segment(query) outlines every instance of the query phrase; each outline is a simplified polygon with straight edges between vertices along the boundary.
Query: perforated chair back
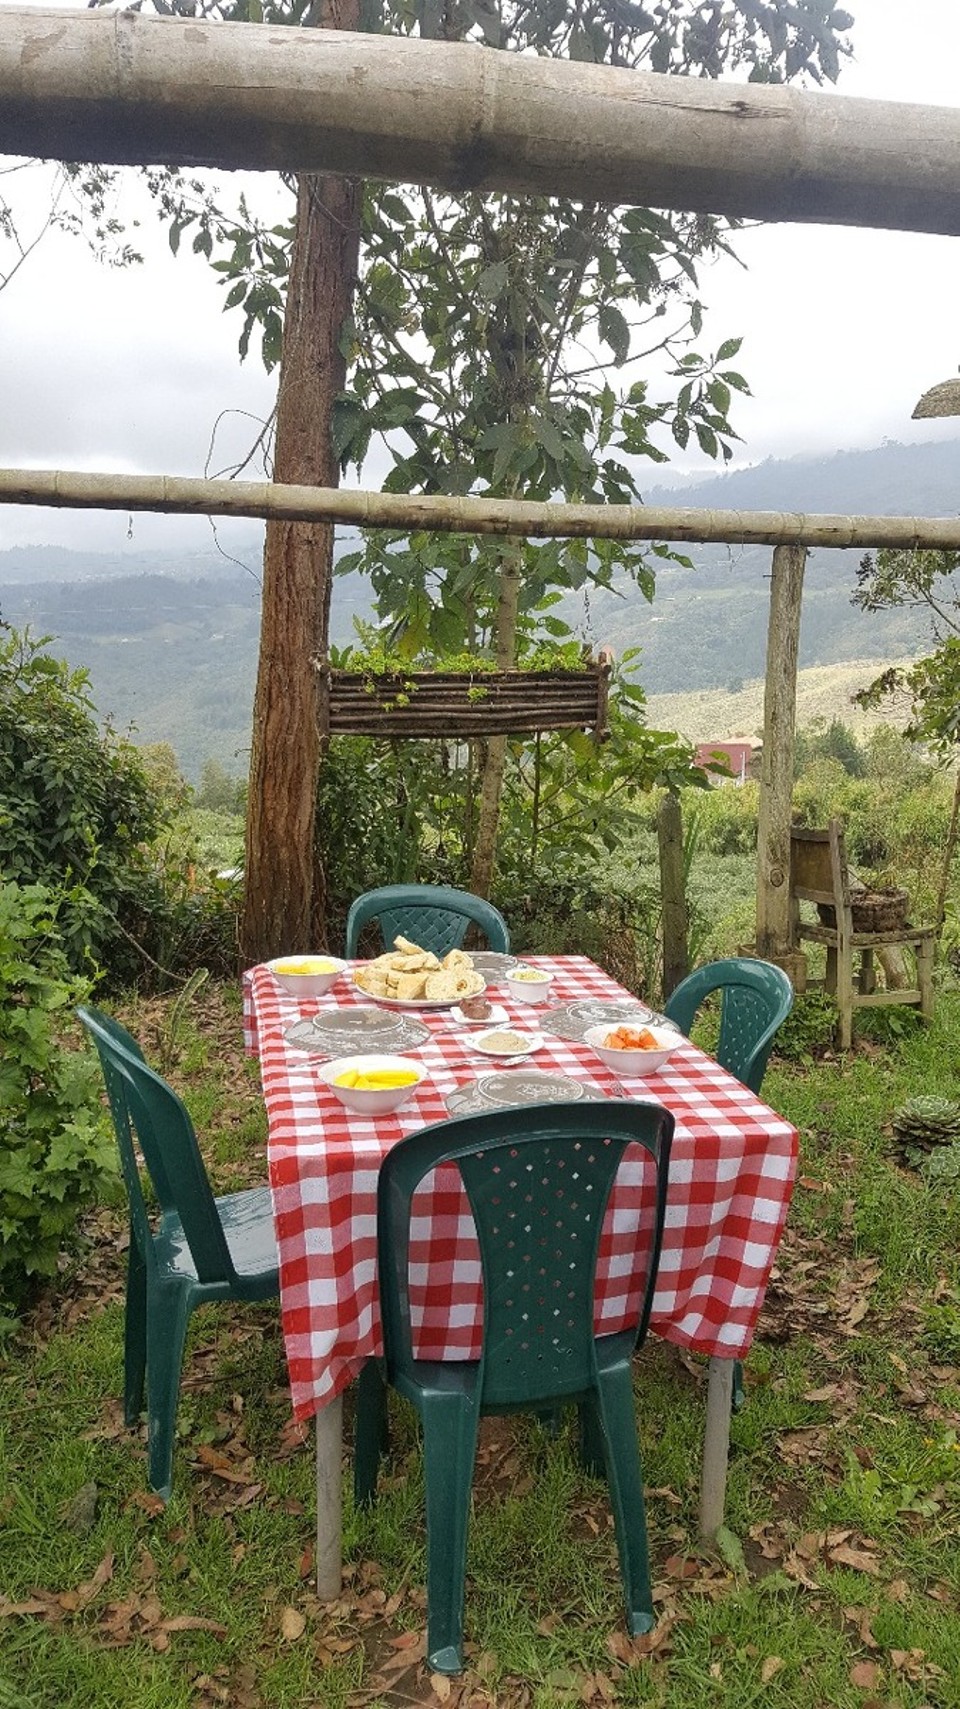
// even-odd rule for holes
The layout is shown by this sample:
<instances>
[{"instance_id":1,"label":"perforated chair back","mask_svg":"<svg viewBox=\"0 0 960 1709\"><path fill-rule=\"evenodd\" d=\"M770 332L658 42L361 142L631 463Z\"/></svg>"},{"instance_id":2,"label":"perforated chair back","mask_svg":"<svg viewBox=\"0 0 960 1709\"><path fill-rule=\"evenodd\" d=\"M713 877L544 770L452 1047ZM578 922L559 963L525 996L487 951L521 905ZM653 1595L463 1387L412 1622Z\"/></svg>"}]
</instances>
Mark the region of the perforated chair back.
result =
<instances>
[{"instance_id":1,"label":"perforated chair back","mask_svg":"<svg viewBox=\"0 0 960 1709\"><path fill-rule=\"evenodd\" d=\"M599 1240L611 1187L625 1149L635 1143L648 1153L653 1165L645 1225L638 1231L637 1272L643 1271L634 1336L639 1345L646 1331L660 1251L673 1117L657 1103L571 1104L498 1111L446 1122L400 1142L388 1155L381 1170L379 1193L380 1280L387 1365L391 1375L413 1372L408 1272L411 1199L420 1180L437 1165L457 1164L476 1225L483 1275L483 1331L479 1401L482 1409L507 1410L574 1397L594 1388L597 1380L593 1309Z\"/></svg>"},{"instance_id":2,"label":"perforated chair back","mask_svg":"<svg viewBox=\"0 0 960 1709\"><path fill-rule=\"evenodd\" d=\"M236 1273L189 1113L173 1089L146 1064L138 1047L131 1049L119 1040L126 1030L93 1008L79 1008L77 1014L93 1038L103 1068L131 1214L140 1249L149 1268L154 1261L154 1244L135 1154L134 1137L139 1144L162 1215L175 1214L181 1224L200 1283L236 1282Z\"/></svg>"},{"instance_id":3,"label":"perforated chair back","mask_svg":"<svg viewBox=\"0 0 960 1709\"><path fill-rule=\"evenodd\" d=\"M363 894L352 903L347 920L345 953L348 958L356 957L362 928L372 919L378 922L385 946L392 947L395 937L401 935L441 958L452 949L460 947L471 921L480 927L491 950L508 954L510 947L510 934L503 917L491 903L453 887L405 884L381 887Z\"/></svg>"},{"instance_id":4,"label":"perforated chair back","mask_svg":"<svg viewBox=\"0 0 960 1709\"><path fill-rule=\"evenodd\" d=\"M415 1405L422 1422L427 1520L428 1666L440 1673L460 1672L467 1531L480 1414L529 1408L544 1414L572 1400L579 1408L584 1457L594 1471L602 1464L609 1482L629 1629L634 1635L651 1630L654 1620L646 1535L643 1483L634 1412L630 1357L646 1332L660 1252L673 1117L658 1104L620 1102L531 1106L453 1120L402 1141L390 1151L381 1170L378 1198L379 1273L387 1378ZM417 1361L413 1355L409 1271L411 1211L416 1187L432 1169L449 1164L458 1167L476 1225L482 1264L483 1326L481 1359L449 1362ZM648 1172L634 1246L635 1270L626 1280L635 1311L634 1324L620 1332L594 1335L594 1300L600 1236L614 1176L628 1144L642 1147ZM361 1374L355 1438L355 1488L360 1505L374 1497L386 1425L385 1393L376 1361Z\"/></svg>"},{"instance_id":5,"label":"perforated chair back","mask_svg":"<svg viewBox=\"0 0 960 1709\"><path fill-rule=\"evenodd\" d=\"M214 1199L190 1116L172 1088L146 1064L137 1041L118 1022L90 1007L76 1010L97 1049L107 1089L129 1203L130 1222L124 1338L124 1417L129 1426L138 1422L147 1392L149 1484L164 1500L170 1495L180 1379L190 1315L199 1304L233 1298L260 1300L275 1296L279 1288L276 1247L268 1188L252 1189ZM159 1205L148 1213L136 1149L138 1143Z\"/></svg>"},{"instance_id":6,"label":"perforated chair back","mask_svg":"<svg viewBox=\"0 0 960 1709\"><path fill-rule=\"evenodd\" d=\"M761 960L732 958L702 966L680 983L665 1005L665 1014L688 1034L701 1003L715 991L721 991L721 1018L716 1060L758 1095L774 1038L793 1006L794 994L789 977L781 968Z\"/></svg>"}]
</instances>

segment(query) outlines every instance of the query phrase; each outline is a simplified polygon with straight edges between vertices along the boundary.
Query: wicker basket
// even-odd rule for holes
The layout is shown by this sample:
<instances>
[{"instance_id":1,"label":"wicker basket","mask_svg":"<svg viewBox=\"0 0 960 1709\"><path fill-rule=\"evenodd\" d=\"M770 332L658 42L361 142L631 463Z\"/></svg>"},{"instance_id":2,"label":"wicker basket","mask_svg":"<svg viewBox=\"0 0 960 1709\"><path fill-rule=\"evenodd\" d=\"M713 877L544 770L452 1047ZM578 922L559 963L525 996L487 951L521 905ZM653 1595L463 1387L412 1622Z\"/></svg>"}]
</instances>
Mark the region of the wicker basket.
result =
<instances>
[{"instance_id":1,"label":"wicker basket","mask_svg":"<svg viewBox=\"0 0 960 1709\"><path fill-rule=\"evenodd\" d=\"M878 891L864 891L856 893L851 897L852 920L853 930L857 932L868 932L895 931L903 929L906 925L909 896L905 890L892 888ZM817 904L821 924L831 927L836 925L835 908L830 904Z\"/></svg>"}]
</instances>

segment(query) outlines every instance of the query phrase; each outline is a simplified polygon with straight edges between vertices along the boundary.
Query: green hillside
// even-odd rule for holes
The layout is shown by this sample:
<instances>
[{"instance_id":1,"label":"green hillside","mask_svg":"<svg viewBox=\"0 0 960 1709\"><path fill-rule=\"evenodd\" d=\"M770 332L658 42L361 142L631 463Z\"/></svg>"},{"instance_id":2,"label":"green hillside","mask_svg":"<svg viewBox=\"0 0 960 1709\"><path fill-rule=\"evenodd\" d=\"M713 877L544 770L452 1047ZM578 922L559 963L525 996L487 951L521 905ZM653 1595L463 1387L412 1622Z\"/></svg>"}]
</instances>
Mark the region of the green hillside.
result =
<instances>
[{"instance_id":1,"label":"green hillside","mask_svg":"<svg viewBox=\"0 0 960 1709\"><path fill-rule=\"evenodd\" d=\"M252 531L249 546L229 557L213 552L174 555L156 552L96 554L37 547L0 550L0 613L9 622L55 636L57 649L73 663L89 668L98 708L122 727L135 726L139 741L170 741L189 777L196 778L205 758L214 757L239 775L246 767L259 626L259 536ZM685 547L694 567L661 566L653 606L628 583L617 593L570 594L564 605L566 617L591 644L642 648L642 680L649 694L664 695L729 690L764 673L770 548ZM644 494L647 503L677 506L877 514L954 515L960 501L960 440L777 461ZM860 552L813 552L807 570L800 662L805 667L840 665L852 660L889 660L912 656L927 643L926 625L910 613L865 615L850 604ZM371 590L359 577L346 576L335 582L331 626L337 643L352 637L354 616L371 616ZM345 534L341 551L356 543Z\"/></svg>"}]
</instances>

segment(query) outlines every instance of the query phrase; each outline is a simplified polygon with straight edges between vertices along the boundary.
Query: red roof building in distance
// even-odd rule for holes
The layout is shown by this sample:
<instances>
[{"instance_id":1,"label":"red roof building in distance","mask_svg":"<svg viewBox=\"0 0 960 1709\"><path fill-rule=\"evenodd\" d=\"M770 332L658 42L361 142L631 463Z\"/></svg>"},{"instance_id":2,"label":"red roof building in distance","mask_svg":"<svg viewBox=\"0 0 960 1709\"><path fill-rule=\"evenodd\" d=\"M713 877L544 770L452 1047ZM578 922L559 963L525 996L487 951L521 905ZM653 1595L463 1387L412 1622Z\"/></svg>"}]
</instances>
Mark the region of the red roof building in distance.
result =
<instances>
[{"instance_id":1,"label":"red roof building in distance","mask_svg":"<svg viewBox=\"0 0 960 1709\"><path fill-rule=\"evenodd\" d=\"M757 775L762 746L760 740L748 738L705 742L697 745L694 764L707 771L712 784L731 780L740 785ZM711 763L721 763L725 760L729 768L729 775L709 770Z\"/></svg>"}]
</instances>

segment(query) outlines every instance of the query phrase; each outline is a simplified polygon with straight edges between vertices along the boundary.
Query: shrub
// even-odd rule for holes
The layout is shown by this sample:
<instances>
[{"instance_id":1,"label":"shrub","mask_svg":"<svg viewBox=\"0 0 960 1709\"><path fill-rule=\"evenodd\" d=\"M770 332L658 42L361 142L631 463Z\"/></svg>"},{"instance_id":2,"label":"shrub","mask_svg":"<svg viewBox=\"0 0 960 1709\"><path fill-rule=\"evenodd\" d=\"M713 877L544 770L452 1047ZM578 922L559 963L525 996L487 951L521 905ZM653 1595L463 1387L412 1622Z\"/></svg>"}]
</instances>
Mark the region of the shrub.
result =
<instances>
[{"instance_id":1,"label":"shrub","mask_svg":"<svg viewBox=\"0 0 960 1709\"><path fill-rule=\"evenodd\" d=\"M21 1304L33 1280L55 1274L59 1254L84 1206L114 1186L117 1176L116 1152L100 1110L100 1076L91 1054L62 1047L59 1034L71 1007L88 995L89 983L71 974L57 942L59 927L57 898L45 887L0 883L0 1304Z\"/></svg>"},{"instance_id":2,"label":"shrub","mask_svg":"<svg viewBox=\"0 0 960 1709\"><path fill-rule=\"evenodd\" d=\"M43 884L58 894L57 928L67 965L76 974L102 969L108 985L155 984L203 960L218 974L236 971L236 889L213 880L197 882L194 842L183 833L184 790L171 751L164 743L142 750L97 723L86 674L45 653L45 641L0 626L0 872L20 885Z\"/></svg>"},{"instance_id":3,"label":"shrub","mask_svg":"<svg viewBox=\"0 0 960 1709\"><path fill-rule=\"evenodd\" d=\"M695 825L698 845L704 852L717 855L752 854L756 851L759 798L759 784L749 782L740 787L719 785L706 791L685 791L683 797L685 822Z\"/></svg>"},{"instance_id":4,"label":"shrub","mask_svg":"<svg viewBox=\"0 0 960 1709\"><path fill-rule=\"evenodd\" d=\"M815 989L797 995L790 1014L777 1033L773 1050L778 1057L801 1062L808 1061L832 1043L837 1020L837 1006L834 998L823 990Z\"/></svg>"},{"instance_id":5,"label":"shrub","mask_svg":"<svg viewBox=\"0 0 960 1709\"><path fill-rule=\"evenodd\" d=\"M0 870L16 883L47 885L61 896L57 929L71 970L81 972L91 957L101 960L120 935L128 912L151 888L152 873L148 849L166 821L165 810L133 745L97 725L86 674L43 652L45 641L11 630L0 632Z\"/></svg>"}]
</instances>

